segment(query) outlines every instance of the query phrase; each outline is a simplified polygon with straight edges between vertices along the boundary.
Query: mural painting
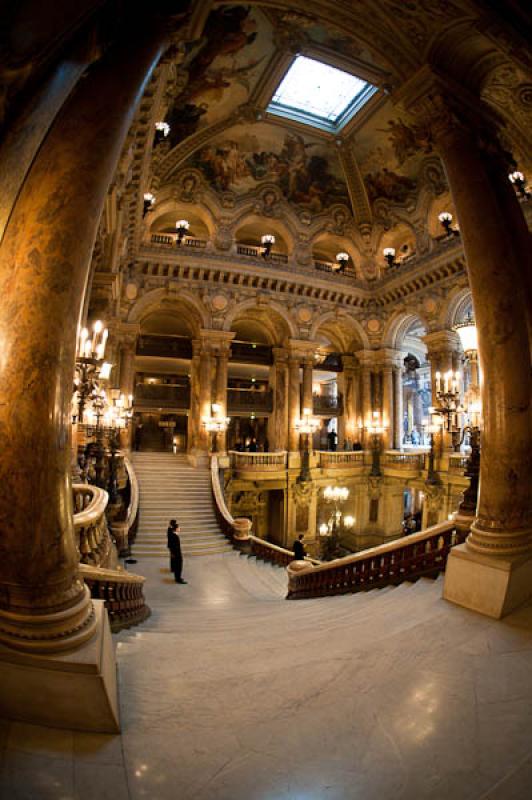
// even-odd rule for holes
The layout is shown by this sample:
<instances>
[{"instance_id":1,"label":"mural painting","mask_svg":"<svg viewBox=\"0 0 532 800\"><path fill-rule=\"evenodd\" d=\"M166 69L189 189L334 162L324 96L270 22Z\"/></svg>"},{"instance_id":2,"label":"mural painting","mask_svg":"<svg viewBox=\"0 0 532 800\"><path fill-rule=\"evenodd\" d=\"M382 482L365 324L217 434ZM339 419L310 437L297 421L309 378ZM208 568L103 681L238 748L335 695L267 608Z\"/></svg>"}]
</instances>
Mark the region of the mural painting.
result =
<instances>
[{"instance_id":1,"label":"mural painting","mask_svg":"<svg viewBox=\"0 0 532 800\"><path fill-rule=\"evenodd\" d=\"M266 55L271 47L271 27L260 12L245 6L229 6L216 9L209 15L202 38L188 45L188 53L183 66L188 74L187 84L168 111L165 119L170 125L169 143L172 148L205 125L213 123L247 101L266 59Z\"/></svg>"},{"instance_id":2,"label":"mural painting","mask_svg":"<svg viewBox=\"0 0 532 800\"><path fill-rule=\"evenodd\" d=\"M308 142L299 133L286 133L265 124L255 126L256 133L250 135L243 126L238 126L227 134L223 139L202 148L189 160L188 165L201 171L212 188L221 193L232 191L240 195L254 190L262 183L277 184L284 197L290 202L313 213L319 213L332 205L339 203L349 205L348 191L339 169L333 170L326 146L319 142Z\"/></svg>"}]
</instances>

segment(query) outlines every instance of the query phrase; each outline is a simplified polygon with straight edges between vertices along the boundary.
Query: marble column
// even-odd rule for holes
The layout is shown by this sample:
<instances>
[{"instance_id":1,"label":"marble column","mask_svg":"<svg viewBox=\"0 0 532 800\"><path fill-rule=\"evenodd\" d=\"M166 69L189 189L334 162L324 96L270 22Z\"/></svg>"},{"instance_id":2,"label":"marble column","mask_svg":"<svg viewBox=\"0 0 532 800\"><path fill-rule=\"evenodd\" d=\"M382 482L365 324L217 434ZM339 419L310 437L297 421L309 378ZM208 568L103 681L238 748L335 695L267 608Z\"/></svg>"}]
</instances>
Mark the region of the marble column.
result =
<instances>
[{"instance_id":1,"label":"marble column","mask_svg":"<svg viewBox=\"0 0 532 800\"><path fill-rule=\"evenodd\" d=\"M192 340L192 356L190 364L190 407L187 422L187 453L194 454L200 447L199 437L200 435L201 418L200 407L200 372L199 368L200 362L201 343L200 340Z\"/></svg>"},{"instance_id":2,"label":"marble column","mask_svg":"<svg viewBox=\"0 0 532 800\"><path fill-rule=\"evenodd\" d=\"M313 382L313 371L314 361L312 356L304 358L302 368L302 409L309 409L311 414L313 413L312 382Z\"/></svg>"},{"instance_id":3,"label":"marble column","mask_svg":"<svg viewBox=\"0 0 532 800\"><path fill-rule=\"evenodd\" d=\"M383 444L385 449L389 449L393 447L394 439L394 428L395 418L393 400L394 402L393 369L392 365L388 364L382 367L382 417L384 423L387 427L383 436Z\"/></svg>"},{"instance_id":4,"label":"marble column","mask_svg":"<svg viewBox=\"0 0 532 800\"><path fill-rule=\"evenodd\" d=\"M345 434L345 439L349 441L351 445L359 439L359 432L357 428L357 406L356 389L357 391L356 359L352 356L343 356L342 360L343 370L342 376L344 405L343 410L343 426Z\"/></svg>"},{"instance_id":5,"label":"marble column","mask_svg":"<svg viewBox=\"0 0 532 800\"><path fill-rule=\"evenodd\" d=\"M75 648L91 638L97 627L89 592L78 576L78 557L73 530L70 473L70 419L76 338L93 246L106 193L136 107L161 51L162 34L151 34L147 25L142 36L110 49L72 93L56 117L31 166L9 218L0 252L0 338L3 344L0 365L0 426L9 445L0 451L0 528L2 532L2 557L0 561L0 642L21 650L52 652Z\"/></svg>"},{"instance_id":6,"label":"marble column","mask_svg":"<svg viewBox=\"0 0 532 800\"><path fill-rule=\"evenodd\" d=\"M481 105L474 109L476 130L458 119L455 108L449 108L445 91L436 77L424 75L410 82L409 102L425 115L445 166L458 218L467 264L478 335L480 369L484 379L481 388L484 422L477 513L466 544L453 549L445 579L445 596L449 599L492 616L502 616L532 595L532 494L529 487L532 470L532 443L530 349L526 301L532 269L529 236L525 236L522 212L508 181L509 166L493 132L483 119ZM474 118L469 107L464 113L465 120Z\"/></svg>"},{"instance_id":7,"label":"marble column","mask_svg":"<svg viewBox=\"0 0 532 800\"><path fill-rule=\"evenodd\" d=\"M203 419L211 416L212 390L212 359L210 346L203 341L199 358L199 422L197 440L197 445L198 449L206 453L210 450L210 433L207 431L202 423Z\"/></svg>"},{"instance_id":8,"label":"marble column","mask_svg":"<svg viewBox=\"0 0 532 800\"><path fill-rule=\"evenodd\" d=\"M273 395L273 411L268 420L268 437L270 450L289 450L288 433L288 357L286 349L274 347L273 352L273 365L270 371L270 385Z\"/></svg>"},{"instance_id":9,"label":"marble column","mask_svg":"<svg viewBox=\"0 0 532 800\"><path fill-rule=\"evenodd\" d=\"M365 443L366 440L365 426L371 418L372 409L371 404L371 373L368 364L363 364L361 368L361 389L362 411L362 438Z\"/></svg>"},{"instance_id":10,"label":"marble column","mask_svg":"<svg viewBox=\"0 0 532 800\"><path fill-rule=\"evenodd\" d=\"M227 395L228 373L228 364L230 352L230 345L228 344L219 349L216 355L216 388L215 393L216 403L220 405L221 409L219 413L221 417L227 417ZM227 448L227 432L223 431L218 434L218 450L223 453Z\"/></svg>"},{"instance_id":11,"label":"marble column","mask_svg":"<svg viewBox=\"0 0 532 800\"><path fill-rule=\"evenodd\" d=\"M299 450L299 434L294 426L300 417L301 406L300 401L300 357L296 354L289 354L289 360L288 371L289 375L288 394L288 435L289 451L294 452Z\"/></svg>"},{"instance_id":12,"label":"marble column","mask_svg":"<svg viewBox=\"0 0 532 800\"><path fill-rule=\"evenodd\" d=\"M393 445L394 449L401 449L403 445L404 424L403 417L403 397L402 368L400 365L394 365L393 370L394 396L394 416Z\"/></svg>"}]
</instances>

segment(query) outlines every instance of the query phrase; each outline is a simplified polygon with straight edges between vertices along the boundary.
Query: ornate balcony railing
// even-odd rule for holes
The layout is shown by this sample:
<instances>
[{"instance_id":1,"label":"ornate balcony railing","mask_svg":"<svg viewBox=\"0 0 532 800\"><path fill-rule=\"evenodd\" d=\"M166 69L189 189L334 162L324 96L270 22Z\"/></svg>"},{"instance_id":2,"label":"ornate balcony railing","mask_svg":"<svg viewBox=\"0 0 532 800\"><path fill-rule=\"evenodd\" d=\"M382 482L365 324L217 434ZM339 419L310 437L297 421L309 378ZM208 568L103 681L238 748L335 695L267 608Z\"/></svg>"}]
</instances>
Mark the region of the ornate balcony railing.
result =
<instances>
[{"instance_id":1,"label":"ornate balcony railing","mask_svg":"<svg viewBox=\"0 0 532 800\"><path fill-rule=\"evenodd\" d=\"M352 266L347 266L342 270L338 270L338 269L333 262L324 261L320 260L314 260L314 266L317 271L332 273L336 275L341 275L351 277L356 277L356 272Z\"/></svg>"},{"instance_id":2,"label":"ornate balcony railing","mask_svg":"<svg viewBox=\"0 0 532 800\"><path fill-rule=\"evenodd\" d=\"M340 415L343 413L343 397L341 393L338 393L337 396L319 395L313 395L313 414L318 415L327 415L325 414Z\"/></svg>"},{"instance_id":3,"label":"ornate balcony railing","mask_svg":"<svg viewBox=\"0 0 532 800\"><path fill-rule=\"evenodd\" d=\"M446 567L447 558L452 547L462 541L460 536L453 522L445 522L415 534L366 550L354 555L332 561L314 568L304 568L296 572L289 569L289 580L288 599L298 599L352 593L398 584L404 581L412 581L424 576L435 576Z\"/></svg>"},{"instance_id":4,"label":"ornate balcony railing","mask_svg":"<svg viewBox=\"0 0 532 800\"><path fill-rule=\"evenodd\" d=\"M383 466L391 466L396 469L400 469L408 471L421 471L424 467L424 463L425 453L408 453L396 451L388 451L383 454L382 460Z\"/></svg>"},{"instance_id":5,"label":"ornate balcony railing","mask_svg":"<svg viewBox=\"0 0 532 800\"><path fill-rule=\"evenodd\" d=\"M364 467L365 461L365 455L364 451L316 451L319 456L319 464L320 468L338 468L356 466Z\"/></svg>"},{"instance_id":6,"label":"ornate balcony railing","mask_svg":"<svg viewBox=\"0 0 532 800\"><path fill-rule=\"evenodd\" d=\"M270 413L273 411L273 394L272 390L264 391L240 389L231 388L227 392L227 407L229 413L239 411L244 412L248 411Z\"/></svg>"},{"instance_id":7,"label":"ornate balcony railing","mask_svg":"<svg viewBox=\"0 0 532 800\"><path fill-rule=\"evenodd\" d=\"M147 356L192 359L192 344L190 339L183 337L155 335L143 335L138 338L137 343L136 354L140 356Z\"/></svg>"},{"instance_id":8,"label":"ornate balcony railing","mask_svg":"<svg viewBox=\"0 0 532 800\"><path fill-rule=\"evenodd\" d=\"M237 244L237 254L253 258L255 259L262 258L262 248L248 245ZM266 263L271 263L288 264L288 257L287 255L275 252L271 252L267 258L263 259Z\"/></svg>"},{"instance_id":9,"label":"ornate balcony railing","mask_svg":"<svg viewBox=\"0 0 532 800\"><path fill-rule=\"evenodd\" d=\"M449 471L460 473L463 473L466 468L469 456L460 453L450 454L449 461Z\"/></svg>"},{"instance_id":10,"label":"ornate balcony railing","mask_svg":"<svg viewBox=\"0 0 532 800\"><path fill-rule=\"evenodd\" d=\"M287 452L283 451L263 453L259 452L253 453L234 451L229 452L233 468L237 470L255 471L259 472L268 471L276 471L285 469L287 462Z\"/></svg>"},{"instance_id":11,"label":"ornate balcony railing","mask_svg":"<svg viewBox=\"0 0 532 800\"><path fill-rule=\"evenodd\" d=\"M272 346L263 344L238 341L231 341L230 361L255 364L262 364L269 365L273 363Z\"/></svg>"},{"instance_id":12,"label":"ornate balcony railing","mask_svg":"<svg viewBox=\"0 0 532 800\"><path fill-rule=\"evenodd\" d=\"M152 407L152 406L184 410L188 410L190 406L190 387L175 385L142 383L135 386L134 404L135 408Z\"/></svg>"},{"instance_id":13,"label":"ornate balcony railing","mask_svg":"<svg viewBox=\"0 0 532 800\"><path fill-rule=\"evenodd\" d=\"M207 241L200 239L191 237L187 237L182 241L180 245L176 245L177 237L176 235L166 234L151 234L151 244L163 245L163 246L184 248L203 249L207 247Z\"/></svg>"}]
</instances>

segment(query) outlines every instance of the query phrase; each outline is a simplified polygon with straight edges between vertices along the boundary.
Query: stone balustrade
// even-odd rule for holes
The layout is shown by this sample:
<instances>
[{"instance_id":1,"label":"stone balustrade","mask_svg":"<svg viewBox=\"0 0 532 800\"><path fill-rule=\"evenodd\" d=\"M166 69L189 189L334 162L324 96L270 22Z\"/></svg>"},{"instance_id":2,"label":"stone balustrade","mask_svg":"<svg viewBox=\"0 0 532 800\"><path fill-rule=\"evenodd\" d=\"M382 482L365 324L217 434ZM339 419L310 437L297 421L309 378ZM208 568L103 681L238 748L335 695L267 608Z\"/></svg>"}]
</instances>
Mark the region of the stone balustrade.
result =
<instances>
[{"instance_id":1,"label":"stone balustrade","mask_svg":"<svg viewBox=\"0 0 532 800\"><path fill-rule=\"evenodd\" d=\"M73 486L74 508L79 509L74 515L74 525L80 553L80 573L90 590L92 599L104 600L112 630L117 631L143 621L150 613L143 594L145 579L141 576L126 572L122 567L110 568L116 561L116 551L110 536L105 513L108 501L108 492L94 486L81 484ZM133 523L138 513L138 485L135 478L130 477L131 495L126 524ZM130 476L135 474L131 471Z\"/></svg>"},{"instance_id":2,"label":"stone balustrade","mask_svg":"<svg viewBox=\"0 0 532 800\"><path fill-rule=\"evenodd\" d=\"M94 566L107 565L112 557L113 545L109 532L105 513L108 502L108 492L98 487L86 484L74 484L73 489L74 505L75 512L74 517L74 528L80 555L80 563L89 564Z\"/></svg>"},{"instance_id":3,"label":"stone balustrade","mask_svg":"<svg viewBox=\"0 0 532 800\"><path fill-rule=\"evenodd\" d=\"M414 580L424 576L436 576L439 572L444 571L450 550L462 541L454 523L450 521L436 525L421 532L366 550L354 555L339 559L314 567L305 568L298 564L297 568L288 567L289 581L288 599L298 599L358 592Z\"/></svg>"},{"instance_id":4,"label":"stone balustrade","mask_svg":"<svg viewBox=\"0 0 532 800\"><path fill-rule=\"evenodd\" d=\"M263 453L261 452L254 453L234 451L230 451L231 465L238 471L246 471L265 472L276 471L285 469L287 462L287 452L283 451Z\"/></svg>"},{"instance_id":5,"label":"stone balustrade","mask_svg":"<svg viewBox=\"0 0 532 800\"><path fill-rule=\"evenodd\" d=\"M188 237L184 238L180 245L176 245L177 235L153 233L150 240L152 244L168 247L187 247L195 249L203 249L207 247L207 242L208 241L192 237Z\"/></svg>"},{"instance_id":6,"label":"stone balustrade","mask_svg":"<svg viewBox=\"0 0 532 800\"><path fill-rule=\"evenodd\" d=\"M315 451L319 457L319 466L324 469L352 467L363 467L366 461L364 451Z\"/></svg>"},{"instance_id":7,"label":"stone balustrade","mask_svg":"<svg viewBox=\"0 0 532 800\"><path fill-rule=\"evenodd\" d=\"M80 573L90 590L92 599L103 600L108 613L111 629L114 633L140 623L146 619L151 613L145 602L144 593L145 578L121 569L109 569L80 564Z\"/></svg>"},{"instance_id":8,"label":"stone balustrade","mask_svg":"<svg viewBox=\"0 0 532 800\"><path fill-rule=\"evenodd\" d=\"M251 534L251 521L244 518L233 518L227 506L220 481L219 468L219 462L217 456L213 455L211 459L211 474L213 494L218 518L223 531L238 549L247 548L248 552L258 558L281 566L285 566L294 560L294 552L273 544ZM314 565L321 563L306 556L305 560ZM278 454L244 454L236 453L236 455L280 455Z\"/></svg>"}]
</instances>

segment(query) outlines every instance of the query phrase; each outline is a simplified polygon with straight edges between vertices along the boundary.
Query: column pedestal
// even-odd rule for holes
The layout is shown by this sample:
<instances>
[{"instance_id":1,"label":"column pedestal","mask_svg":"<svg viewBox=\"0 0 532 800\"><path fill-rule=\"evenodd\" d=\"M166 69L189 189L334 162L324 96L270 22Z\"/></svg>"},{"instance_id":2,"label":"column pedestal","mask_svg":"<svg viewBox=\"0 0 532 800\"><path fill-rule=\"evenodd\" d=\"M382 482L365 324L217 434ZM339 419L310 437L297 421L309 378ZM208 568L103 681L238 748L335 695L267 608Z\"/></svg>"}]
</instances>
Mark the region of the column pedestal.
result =
<instances>
[{"instance_id":1,"label":"column pedestal","mask_svg":"<svg viewBox=\"0 0 532 800\"><path fill-rule=\"evenodd\" d=\"M75 650L51 655L35 653L22 653L0 644L0 707L3 717L48 726L79 730L106 733L116 733L120 731L113 643L104 601L93 600L96 623L96 631L93 637Z\"/></svg>"},{"instance_id":2,"label":"column pedestal","mask_svg":"<svg viewBox=\"0 0 532 800\"><path fill-rule=\"evenodd\" d=\"M450 552L446 569L443 595L444 599L494 618L499 619L528 600L532 593L532 559L529 555L513 558L494 557L472 552L465 543L454 547Z\"/></svg>"}]
</instances>

